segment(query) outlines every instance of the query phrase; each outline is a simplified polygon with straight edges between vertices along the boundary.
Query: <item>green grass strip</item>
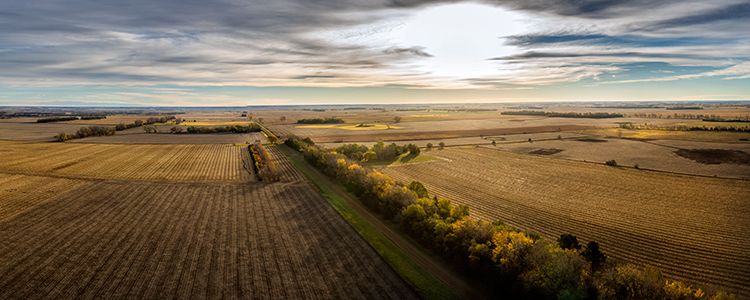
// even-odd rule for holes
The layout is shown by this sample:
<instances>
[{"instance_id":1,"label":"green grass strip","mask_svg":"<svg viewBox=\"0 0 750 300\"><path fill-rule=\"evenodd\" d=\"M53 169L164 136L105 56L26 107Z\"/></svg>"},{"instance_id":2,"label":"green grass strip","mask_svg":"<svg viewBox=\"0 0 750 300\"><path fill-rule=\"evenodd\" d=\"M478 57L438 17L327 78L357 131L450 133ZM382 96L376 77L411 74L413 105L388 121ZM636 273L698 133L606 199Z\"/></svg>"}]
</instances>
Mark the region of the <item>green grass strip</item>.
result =
<instances>
[{"instance_id":1,"label":"green grass strip","mask_svg":"<svg viewBox=\"0 0 750 300\"><path fill-rule=\"evenodd\" d=\"M292 158L292 155L286 147L280 145L276 147L281 150L292 164L312 181L316 188L334 209L345 218L358 233L378 252L381 257L425 299L462 299L459 295L430 273L404 252L389 239L363 218L323 183L296 159Z\"/></svg>"}]
</instances>

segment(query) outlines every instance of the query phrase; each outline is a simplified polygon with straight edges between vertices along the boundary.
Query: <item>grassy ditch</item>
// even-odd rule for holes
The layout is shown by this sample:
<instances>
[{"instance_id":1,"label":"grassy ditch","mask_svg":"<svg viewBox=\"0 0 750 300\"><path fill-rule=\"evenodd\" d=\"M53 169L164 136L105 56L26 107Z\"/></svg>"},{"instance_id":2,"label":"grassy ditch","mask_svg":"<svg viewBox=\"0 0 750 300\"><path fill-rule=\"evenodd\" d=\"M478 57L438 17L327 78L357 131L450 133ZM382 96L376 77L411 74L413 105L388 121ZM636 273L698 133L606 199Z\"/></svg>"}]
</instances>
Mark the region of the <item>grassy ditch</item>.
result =
<instances>
[{"instance_id":1,"label":"grassy ditch","mask_svg":"<svg viewBox=\"0 0 750 300\"><path fill-rule=\"evenodd\" d=\"M286 147L279 145L277 146L293 165L309 178L316 188L331 206L348 221L354 229L378 252L381 257L425 299L462 299L454 291L425 269L361 216L333 191L326 186L322 181L299 161L303 159L293 153Z\"/></svg>"}]
</instances>

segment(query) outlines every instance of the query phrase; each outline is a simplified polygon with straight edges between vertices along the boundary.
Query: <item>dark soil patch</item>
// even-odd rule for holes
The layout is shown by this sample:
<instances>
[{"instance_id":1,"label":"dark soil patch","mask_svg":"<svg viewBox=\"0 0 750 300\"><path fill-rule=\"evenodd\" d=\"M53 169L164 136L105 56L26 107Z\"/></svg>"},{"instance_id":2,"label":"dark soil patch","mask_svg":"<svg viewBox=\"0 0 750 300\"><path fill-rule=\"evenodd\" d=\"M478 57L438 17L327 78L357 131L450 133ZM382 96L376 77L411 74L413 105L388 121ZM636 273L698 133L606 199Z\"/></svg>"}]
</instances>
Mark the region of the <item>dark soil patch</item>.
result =
<instances>
[{"instance_id":1,"label":"dark soil patch","mask_svg":"<svg viewBox=\"0 0 750 300\"><path fill-rule=\"evenodd\" d=\"M548 149L543 148L541 149L540 149L529 152L530 154L547 155L552 155L563 151L565 150L552 148Z\"/></svg>"},{"instance_id":2,"label":"dark soil patch","mask_svg":"<svg viewBox=\"0 0 750 300\"><path fill-rule=\"evenodd\" d=\"M750 155L742 151L736 150L710 149L681 149L673 152L678 155L704 164L719 164L723 163L746 164L750 164Z\"/></svg>"},{"instance_id":3,"label":"dark soil patch","mask_svg":"<svg viewBox=\"0 0 750 300\"><path fill-rule=\"evenodd\" d=\"M576 139L575 141L588 142L608 142L608 141L603 139L589 138L584 138L580 139Z\"/></svg>"}]
</instances>

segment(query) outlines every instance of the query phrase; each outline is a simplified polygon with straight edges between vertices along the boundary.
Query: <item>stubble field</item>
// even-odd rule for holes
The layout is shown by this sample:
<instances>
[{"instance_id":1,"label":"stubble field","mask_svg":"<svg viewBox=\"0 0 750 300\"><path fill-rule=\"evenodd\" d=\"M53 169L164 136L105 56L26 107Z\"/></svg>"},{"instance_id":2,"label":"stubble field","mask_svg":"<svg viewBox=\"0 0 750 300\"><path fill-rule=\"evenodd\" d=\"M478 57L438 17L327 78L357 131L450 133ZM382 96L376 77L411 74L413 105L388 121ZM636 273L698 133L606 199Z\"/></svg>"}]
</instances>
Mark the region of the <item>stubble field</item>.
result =
<instances>
[{"instance_id":1,"label":"stubble field","mask_svg":"<svg viewBox=\"0 0 750 300\"><path fill-rule=\"evenodd\" d=\"M500 220L524 230L538 233L552 241L564 233L574 234L584 241L597 240L607 254L626 262L657 266L668 277L694 283L712 285L735 291L744 296L750 295L750 217L750 185L749 181L672 174L533 156L482 148L433 150L429 154L446 160L434 161L379 168L386 174L407 183L413 180L420 180L434 196L449 198L460 204L469 205L473 217L487 221Z\"/></svg>"},{"instance_id":2,"label":"stubble field","mask_svg":"<svg viewBox=\"0 0 750 300\"><path fill-rule=\"evenodd\" d=\"M84 179L98 179L102 178L113 179L138 180L240 182L248 181L247 174L242 172L240 146L213 144L201 145L122 145L100 144L0 142L4 159L0 163L0 170L22 172L33 175L46 173L68 175Z\"/></svg>"},{"instance_id":3,"label":"stubble field","mask_svg":"<svg viewBox=\"0 0 750 300\"><path fill-rule=\"evenodd\" d=\"M61 178L38 176L31 176L8 174L0 173L0 221L4 220L39 204L61 193L74 188L83 183L83 181Z\"/></svg>"},{"instance_id":4,"label":"stubble field","mask_svg":"<svg viewBox=\"0 0 750 300\"><path fill-rule=\"evenodd\" d=\"M149 299L179 298L248 299L418 299L416 295L403 281L308 184L204 184L94 181L83 185L0 223L0 299L59 298L93 299L98 298Z\"/></svg>"},{"instance_id":5,"label":"stubble field","mask_svg":"<svg viewBox=\"0 0 750 300\"><path fill-rule=\"evenodd\" d=\"M248 153L245 146L223 145L142 145L0 142L0 151L5 157L0 168L0 299L40 299L47 298L90 299L240 299L419 299L418 295L327 202L284 157L275 147L267 147L277 164L283 182L267 183L255 182L251 168L246 169Z\"/></svg>"}]
</instances>

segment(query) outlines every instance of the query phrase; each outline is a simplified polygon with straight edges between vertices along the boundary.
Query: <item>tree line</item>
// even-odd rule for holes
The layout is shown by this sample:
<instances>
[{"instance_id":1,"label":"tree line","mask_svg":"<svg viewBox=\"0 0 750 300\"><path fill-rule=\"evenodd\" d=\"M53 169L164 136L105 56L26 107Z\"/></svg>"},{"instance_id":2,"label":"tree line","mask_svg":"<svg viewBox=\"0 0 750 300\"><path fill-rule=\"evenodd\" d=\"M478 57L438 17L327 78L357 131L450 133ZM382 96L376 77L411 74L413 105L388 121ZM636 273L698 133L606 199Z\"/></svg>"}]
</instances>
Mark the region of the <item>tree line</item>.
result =
<instances>
[{"instance_id":1,"label":"tree line","mask_svg":"<svg viewBox=\"0 0 750 300\"><path fill-rule=\"evenodd\" d=\"M315 118L303 119L299 119L296 123L301 124L329 124L346 123L343 119L335 117L328 117L324 118Z\"/></svg>"},{"instance_id":2,"label":"tree line","mask_svg":"<svg viewBox=\"0 0 750 300\"><path fill-rule=\"evenodd\" d=\"M247 126L237 125L232 126L214 127L201 127L191 126L187 128L187 133L196 133L200 134L209 133L240 133L261 132L261 127L254 123L252 123Z\"/></svg>"},{"instance_id":3,"label":"tree line","mask_svg":"<svg viewBox=\"0 0 750 300\"><path fill-rule=\"evenodd\" d=\"M604 118L619 118L624 116L620 113L613 113L599 112L593 113L589 112L583 113L568 112L568 113L553 112L549 112L526 110L520 111L505 111L500 113L503 115L525 115L542 116L551 117L574 118L593 118L597 119Z\"/></svg>"},{"instance_id":4,"label":"tree line","mask_svg":"<svg viewBox=\"0 0 750 300\"><path fill-rule=\"evenodd\" d=\"M248 146L255 168L258 180L263 181L277 181L280 179L275 165L267 151L264 147L260 142L256 142Z\"/></svg>"},{"instance_id":5,"label":"tree line","mask_svg":"<svg viewBox=\"0 0 750 300\"><path fill-rule=\"evenodd\" d=\"M401 231L415 238L426 248L443 257L457 270L481 285L483 289L503 298L520 299L735 299L732 294L719 293L711 297L705 295L703 291L679 282L665 280L659 271L651 267L642 268L627 264L618 264L608 261L595 240L582 247L573 235L562 235L557 243L547 241L536 234L522 232L499 221L489 223L469 218L470 212L468 206L452 204L450 199L432 197L421 183L413 181L408 186L395 181L388 176L354 161L343 153L361 153L362 147L349 146L351 151L331 151L319 148L292 134L285 141L286 145L302 153L308 162L332 178L340 182L366 205L397 225Z\"/></svg>"},{"instance_id":6,"label":"tree line","mask_svg":"<svg viewBox=\"0 0 750 300\"><path fill-rule=\"evenodd\" d=\"M113 127L95 125L80 127L75 134L70 134L62 132L57 135L53 136L53 139L58 142L63 142L72 139L77 139L95 136L108 136L115 135L117 131L158 123L165 123L176 118L173 116L163 116L161 117L151 117L144 121L139 119L130 124L121 123Z\"/></svg>"}]
</instances>

